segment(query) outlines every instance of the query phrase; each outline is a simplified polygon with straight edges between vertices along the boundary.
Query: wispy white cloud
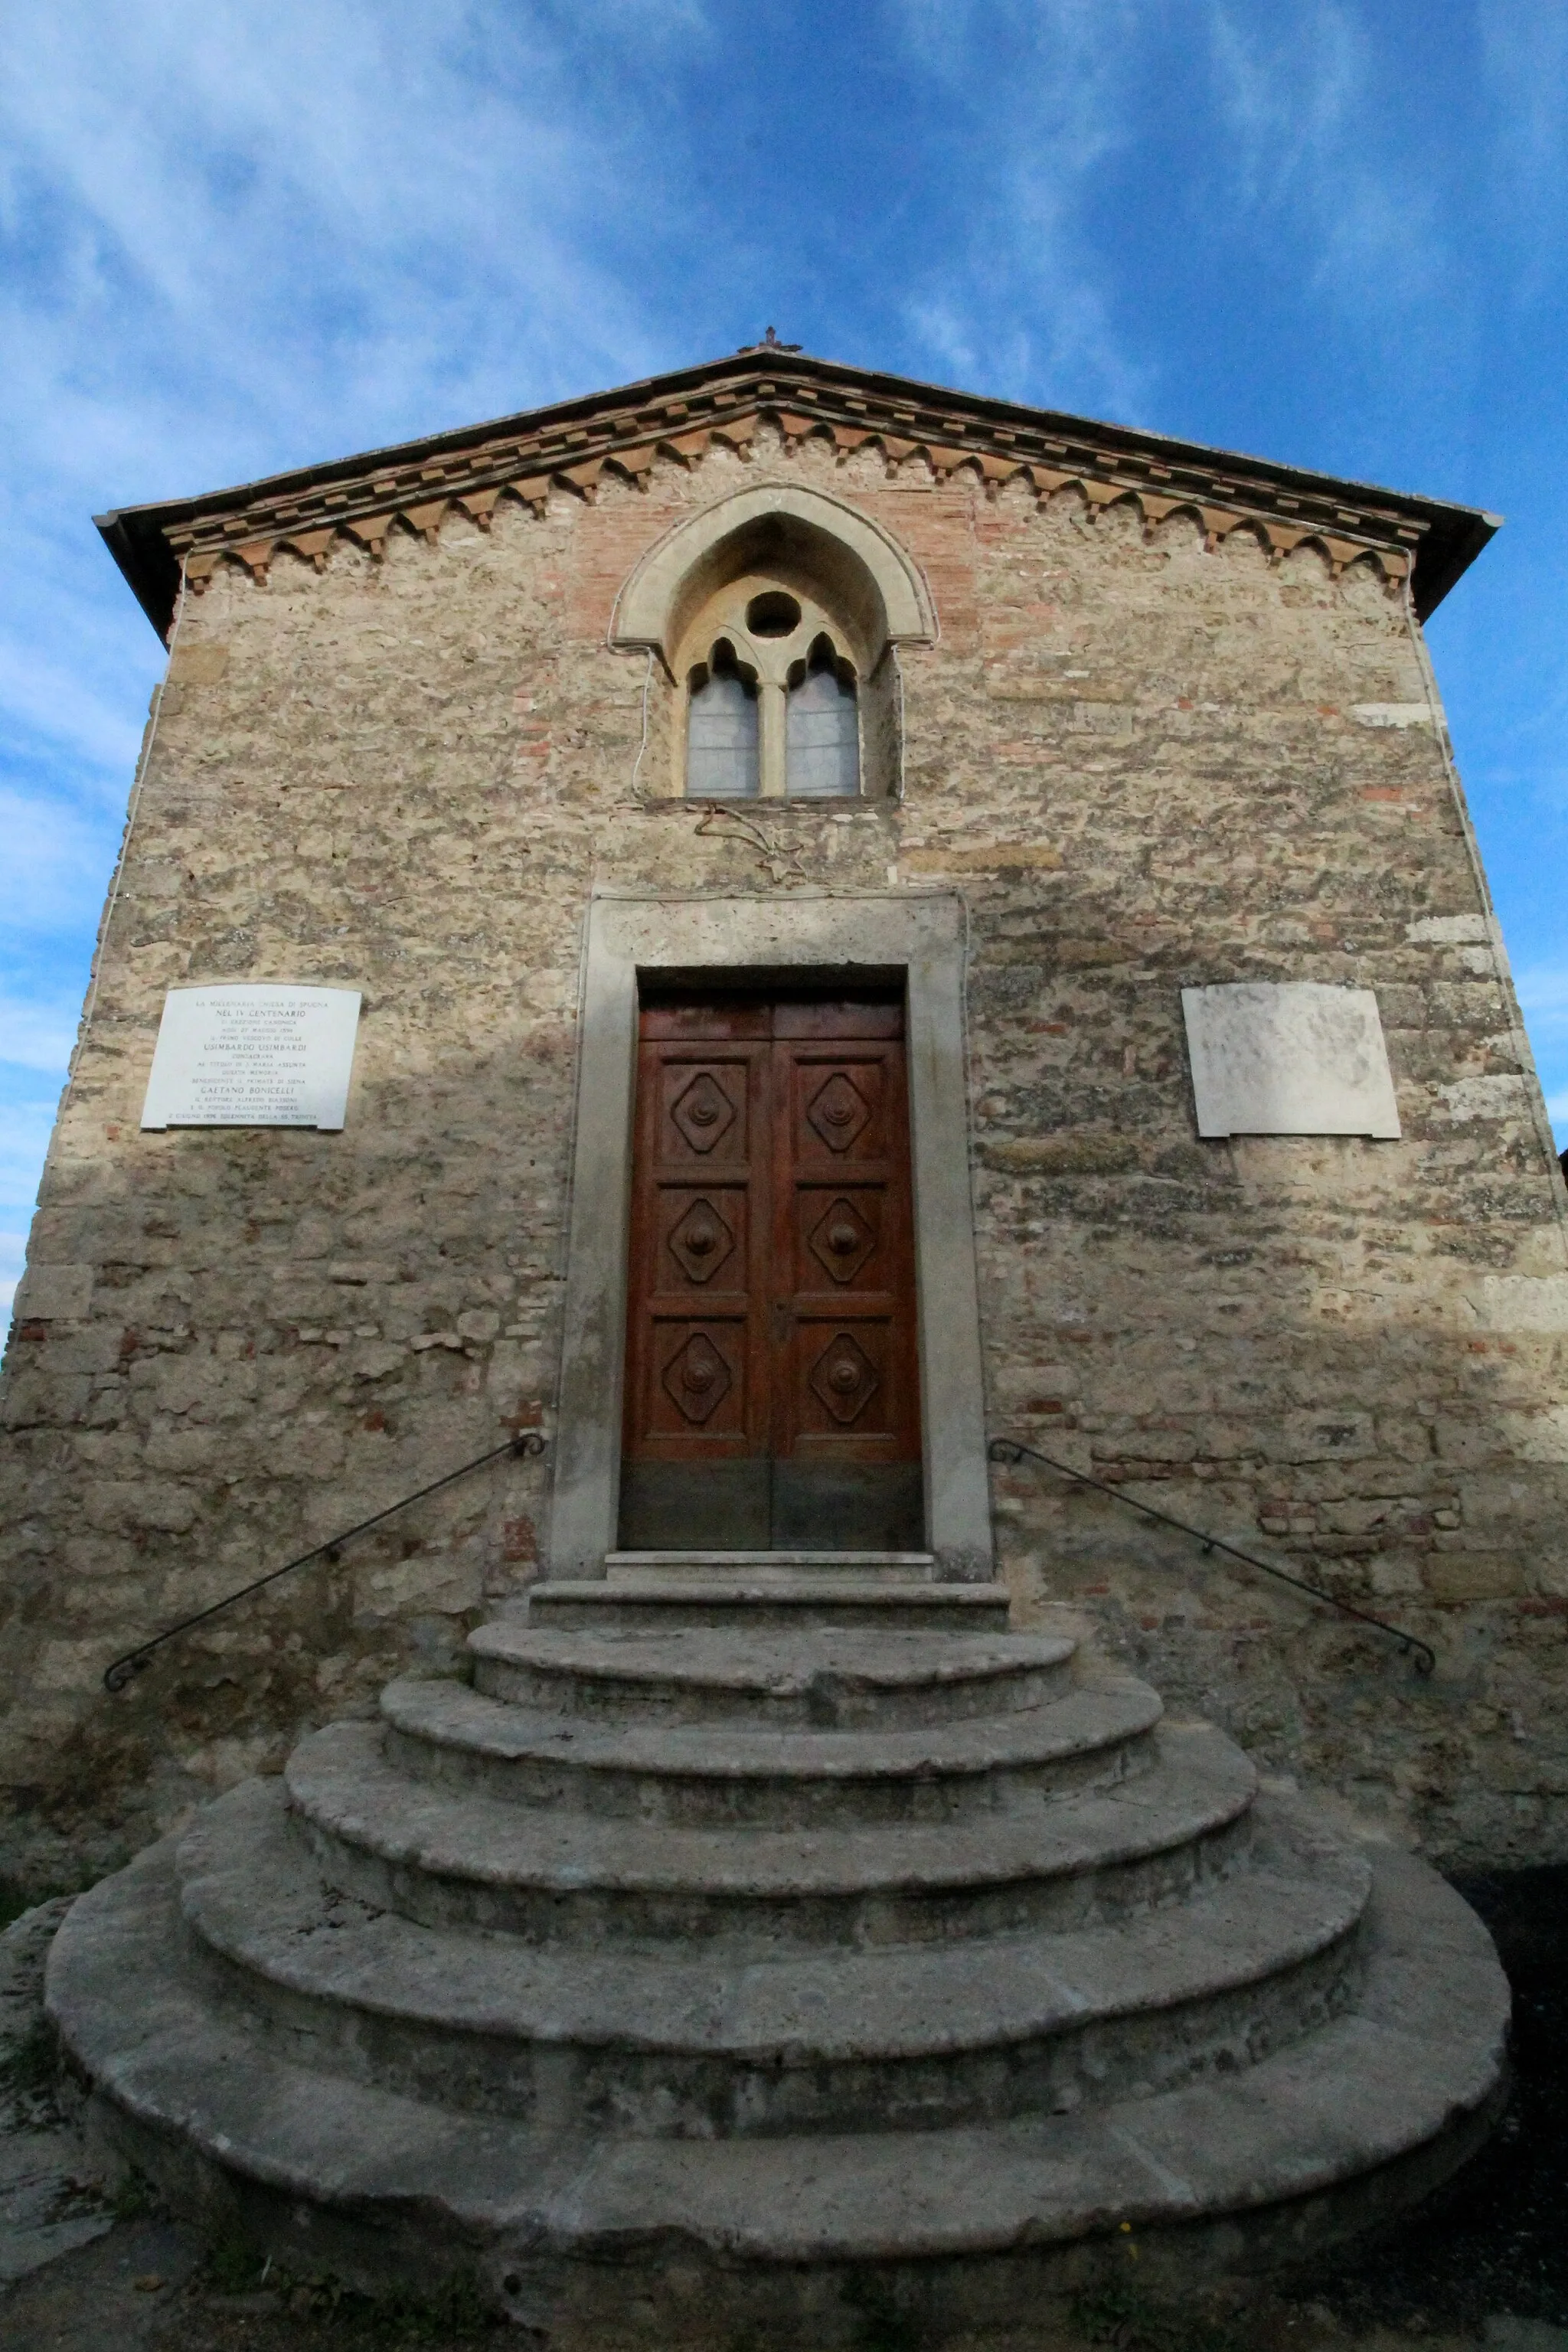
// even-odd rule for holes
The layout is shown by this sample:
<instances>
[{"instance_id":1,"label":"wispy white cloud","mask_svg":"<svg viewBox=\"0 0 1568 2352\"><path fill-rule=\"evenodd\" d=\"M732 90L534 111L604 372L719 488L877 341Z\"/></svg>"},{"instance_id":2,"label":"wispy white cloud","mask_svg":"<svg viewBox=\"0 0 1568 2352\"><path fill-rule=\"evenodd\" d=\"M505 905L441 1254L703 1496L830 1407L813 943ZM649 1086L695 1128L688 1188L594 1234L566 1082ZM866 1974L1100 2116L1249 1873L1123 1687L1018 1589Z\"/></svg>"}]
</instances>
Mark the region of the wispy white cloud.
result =
<instances>
[{"instance_id":1,"label":"wispy white cloud","mask_svg":"<svg viewBox=\"0 0 1568 2352\"><path fill-rule=\"evenodd\" d=\"M120 827L98 811L83 811L60 791L26 790L0 785L0 835L6 844L6 878L0 902L6 929L17 940L85 928L89 940L117 849Z\"/></svg>"},{"instance_id":2,"label":"wispy white cloud","mask_svg":"<svg viewBox=\"0 0 1568 2352\"><path fill-rule=\"evenodd\" d=\"M1568 1034L1568 961L1555 964L1533 964L1516 977L1516 988L1521 1006L1534 1024L1545 1028L1559 1028Z\"/></svg>"},{"instance_id":3,"label":"wispy white cloud","mask_svg":"<svg viewBox=\"0 0 1568 2352\"><path fill-rule=\"evenodd\" d=\"M943 191L961 225L957 243L946 232L935 243L940 258L916 269L904 304L908 325L953 380L1015 397L1134 418L1145 405L1154 374L1147 352L1137 354L1117 325L1104 291L1107 275L1088 221L1088 205L1107 163L1136 139L1137 119L1130 68L1140 50L1140 9L1129 0L890 0L889 19L911 58L940 83L962 158L954 175L964 194Z\"/></svg>"},{"instance_id":4,"label":"wispy white cloud","mask_svg":"<svg viewBox=\"0 0 1568 2352\"><path fill-rule=\"evenodd\" d=\"M1568 961L1532 964L1515 975L1516 989L1545 1093L1547 1108L1560 1146L1568 1146Z\"/></svg>"},{"instance_id":5,"label":"wispy white cloud","mask_svg":"<svg viewBox=\"0 0 1568 2352\"><path fill-rule=\"evenodd\" d=\"M613 219L657 220L663 204L657 117L660 62L680 18L689 36L696 14L625 0L584 0L563 30L544 5L428 11L404 0L367 12L353 0L279 0L261 13L235 0L154 0L129 13L59 0L52 7L9 14L0 107L0 437L10 450L1 555L6 618L0 627L0 724L123 796L158 647L126 600L89 523L93 509L201 488L647 372L666 331L616 246ZM579 58L607 32L635 43L648 69L613 111L584 100Z\"/></svg>"},{"instance_id":6,"label":"wispy white cloud","mask_svg":"<svg viewBox=\"0 0 1568 2352\"><path fill-rule=\"evenodd\" d=\"M666 119L669 73L706 30L697 0L470 0L457 9L353 0L147 0L131 12L55 0L49 7L7 11L0 110L0 901L13 992L0 1008L0 1200L30 1203L53 1109L29 1098L68 1043L99 908L116 850L148 697L163 656L91 528L94 510L207 488L637 375L691 349L636 257L675 224L670 176L682 154L680 125ZM721 223L705 238L710 257L723 250Z\"/></svg>"},{"instance_id":7,"label":"wispy white cloud","mask_svg":"<svg viewBox=\"0 0 1568 2352\"><path fill-rule=\"evenodd\" d=\"M0 1062L27 1071L47 1072L62 1080L76 1038L79 1010L76 1003L39 1003L0 987Z\"/></svg>"},{"instance_id":8,"label":"wispy white cloud","mask_svg":"<svg viewBox=\"0 0 1568 2352\"><path fill-rule=\"evenodd\" d=\"M1543 220L1553 208L1561 218L1568 188L1568 10L1560 0L1537 0L1522 6L1518 0L1479 0L1477 17L1483 70L1494 121L1487 159L1489 188L1513 244L1519 296L1528 302L1538 298L1563 269L1562 241L1542 234Z\"/></svg>"},{"instance_id":9,"label":"wispy white cloud","mask_svg":"<svg viewBox=\"0 0 1568 2352\"><path fill-rule=\"evenodd\" d=\"M25 1222L33 1205L56 1109L56 1097L11 1102L0 1112L0 1210L8 1223Z\"/></svg>"},{"instance_id":10,"label":"wispy white cloud","mask_svg":"<svg viewBox=\"0 0 1568 2352\"><path fill-rule=\"evenodd\" d=\"M54 657L35 640L30 644L0 637L0 701L14 734L58 746L84 771L113 780L117 798L122 798L135 759L141 733L132 705L128 711L124 698L84 672L79 645L74 663ZM44 616L36 612L31 617L35 627Z\"/></svg>"},{"instance_id":11,"label":"wispy white cloud","mask_svg":"<svg viewBox=\"0 0 1568 2352\"><path fill-rule=\"evenodd\" d=\"M18 1233L0 1233L0 1332L10 1314L17 1284L24 1267L26 1249L26 1236Z\"/></svg>"},{"instance_id":12,"label":"wispy white cloud","mask_svg":"<svg viewBox=\"0 0 1568 2352\"><path fill-rule=\"evenodd\" d=\"M1366 14L1330 0L1282 10L1260 10L1239 0L1210 0L1206 19L1235 205L1279 220L1292 215L1305 247L1292 240L1292 262L1303 268L1315 291L1346 306L1384 310L1431 293L1440 282L1446 255L1436 199L1378 132L1388 118L1375 84L1376 52Z\"/></svg>"},{"instance_id":13,"label":"wispy white cloud","mask_svg":"<svg viewBox=\"0 0 1568 2352\"><path fill-rule=\"evenodd\" d=\"M646 360L652 340L635 295L579 232L636 157L644 205L658 204L658 173L637 148L643 111L632 91L618 120L595 120L572 100L569 47L536 9L430 12L399 0L369 14L348 0L279 0L262 14L226 0L155 0L128 16L65 0L12 22L0 118L6 131L5 215L26 218L51 261L47 289L26 278L12 296L39 329L22 383L47 375L55 396L31 412L41 454L61 463L90 443L146 465L148 419L103 396L108 372L122 374L126 349L163 359L132 405L164 408L182 361L181 424L197 434L188 462L201 480L241 415L258 443L276 447L279 427L320 431L324 409L379 415L398 430L446 384L462 416L489 397L539 393L564 372L594 383ZM120 347L84 367L79 328L111 313ZM219 413L192 414L192 377L222 395ZM61 371L51 345L68 338L77 365Z\"/></svg>"}]
</instances>

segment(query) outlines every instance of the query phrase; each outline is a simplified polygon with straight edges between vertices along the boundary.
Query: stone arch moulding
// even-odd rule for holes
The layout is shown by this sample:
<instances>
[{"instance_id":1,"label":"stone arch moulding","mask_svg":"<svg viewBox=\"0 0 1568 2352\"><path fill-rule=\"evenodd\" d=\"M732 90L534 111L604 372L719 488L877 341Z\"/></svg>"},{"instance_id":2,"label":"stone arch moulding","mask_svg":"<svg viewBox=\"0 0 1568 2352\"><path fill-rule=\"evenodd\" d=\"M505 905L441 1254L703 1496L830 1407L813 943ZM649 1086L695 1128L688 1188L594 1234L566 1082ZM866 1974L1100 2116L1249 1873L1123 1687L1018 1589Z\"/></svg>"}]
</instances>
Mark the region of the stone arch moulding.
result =
<instances>
[{"instance_id":1,"label":"stone arch moulding","mask_svg":"<svg viewBox=\"0 0 1568 2352\"><path fill-rule=\"evenodd\" d=\"M675 526L641 558L620 591L608 634L612 646L628 650L652 648L669 665L687 619L705 595L762 551L771 531L837 591L861 625L874 668L889 646L932 644L938 634L936 614L928 587L916 563L889 533L848 503L816 489L773 481L735 492Z\"/></svg>"},{"instance_id":2,"label":"stone arch moulding","mask_svg":"<svg viewBox=\"0 0 1568 2352\"><path fill-rule=\"evenodd\" d=\"M585 946L564 1307L548 1561L555 1580L602 1579L617 1525L633 1124L640 977L756 971L776 984L795 973L901 975L907 991L908 1055L928 1540L945 1580L986 1582L994 1574L973 1202L970 1189L963 993L964 922L961 901L946 892L854 898L597 897L590 905Z\"/></svg>"}]
</instances>

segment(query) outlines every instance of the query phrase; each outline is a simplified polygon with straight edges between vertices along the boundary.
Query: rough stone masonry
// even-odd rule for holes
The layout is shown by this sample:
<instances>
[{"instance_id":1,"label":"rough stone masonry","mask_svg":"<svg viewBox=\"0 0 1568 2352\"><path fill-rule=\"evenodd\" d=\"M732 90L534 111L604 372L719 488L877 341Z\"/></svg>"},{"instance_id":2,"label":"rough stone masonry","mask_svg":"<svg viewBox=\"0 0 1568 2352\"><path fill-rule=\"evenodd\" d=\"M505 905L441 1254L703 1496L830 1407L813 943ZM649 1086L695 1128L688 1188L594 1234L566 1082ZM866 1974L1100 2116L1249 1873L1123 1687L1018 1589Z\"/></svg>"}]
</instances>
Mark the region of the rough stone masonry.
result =
<instances>
[{"instance_id":1,"label":"rough stone masonry","mask_svg":"<svg viewBox=\"0 0 1568 2352\"><path fill-rule=\"evenodd\" d=\"M766 355L609 398L641 419L631 457L584 464L593 403L525 479L459 499L460 436L421 468L395 451L297 478L317 519L274 484L266 535L164 534L184 571L75 1064L51 1149L4 1370L4 1867L32 1885L105 1866L248 1773L276 1770L303 1727L361 1712L408 1661L439 1664L537 1572L548 1469L506 1462L196 1631L117 1697L100 1685L114 1655L524 1426L550 1427L557 1389L580 960L591 893L960 891L966 908L972 1162L989 1426L1263 1555L1429 1640L1439 1664L1426 1682L1386 1643L1037 1469L997 1473L997 1540L1019 1622L1063 1607L1168 1694L1225 1725L1269 1772L1327 1789L1446 1865L1562 1859L1568 1851L1568 1203L1450 754L1399 538L1310 529L1246 461L1188 498L1168 445L1131 436L1031 467L1016 459L1031 412L961 403L906 385L897 429L867 419L892 380ZM738 488L814 484L875 520L921 567L938 615L936 642L899 654L899 789L879 800L759 804L716 824L681 797L669 756L679 684L606 637L621 583L670 524ZM1198 1137L1179 992L1241 980L1345 982L1376 992L1403 1137ZM138 1129L165 991L226 980L348 985L364 995L345 1129ZM331 483L381 495L381 518L334 527Z\"/></svg>"}]
</instances>

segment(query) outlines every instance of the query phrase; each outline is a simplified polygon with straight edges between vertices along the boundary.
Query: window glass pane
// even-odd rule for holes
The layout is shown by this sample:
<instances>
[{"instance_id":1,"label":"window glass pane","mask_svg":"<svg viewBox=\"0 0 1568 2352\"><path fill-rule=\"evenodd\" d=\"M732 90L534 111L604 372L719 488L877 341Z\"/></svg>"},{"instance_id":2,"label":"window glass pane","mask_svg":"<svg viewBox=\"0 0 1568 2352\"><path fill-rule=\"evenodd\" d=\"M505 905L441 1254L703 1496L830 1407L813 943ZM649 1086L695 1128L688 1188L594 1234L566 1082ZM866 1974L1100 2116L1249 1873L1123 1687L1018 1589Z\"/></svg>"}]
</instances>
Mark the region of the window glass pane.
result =
<instances>
[{"instance_id":1,"label":"window glass pane","mask_svg":"<svg viewBox=\"0 0 1568 2352\"><path fill-rule=\"evenodd\" d=\"M786 775L788 794L793 797L828 797L858 794L859 787L858 750L856 690L853 684L841 684L833 667L814 667L787 698Z\"/></svg>"},{"instance_id":2,"label":"window glass pane","mask_svg":"<svg viewBox=\"0 0 1568 2352\"><path fill-rule=\"evenodd\" d=\"M691 690L689 717L687 791L689 796L704 798L753 797L759 791L758 707L755 691L733 672L720 672Z\"/></svg>"}]
</instances>

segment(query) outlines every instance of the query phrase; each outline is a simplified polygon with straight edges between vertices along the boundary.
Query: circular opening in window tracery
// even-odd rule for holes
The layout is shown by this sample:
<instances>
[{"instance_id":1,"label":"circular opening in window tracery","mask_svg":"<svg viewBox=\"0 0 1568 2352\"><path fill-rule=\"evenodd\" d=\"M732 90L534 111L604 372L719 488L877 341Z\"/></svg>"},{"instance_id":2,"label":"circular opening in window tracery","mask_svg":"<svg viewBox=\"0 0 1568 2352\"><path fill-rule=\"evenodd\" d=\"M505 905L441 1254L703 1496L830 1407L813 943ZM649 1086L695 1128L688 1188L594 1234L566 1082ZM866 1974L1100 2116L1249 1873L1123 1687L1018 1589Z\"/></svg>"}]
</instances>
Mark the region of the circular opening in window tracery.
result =
<instances>
[{"instance_id":1,"label":"circular opening in window tracery","mask_svg":"<svg viewBox=\"0 0 1568 2352\"><path fill-rule=\"evenodd\" d=\"M746 607L746 625L752 636L766 638L781 638L791 635L800 623L802 615L801 607L795 598L781 590L768 590L753 597Z\"/></svg>"}]
</instances>

